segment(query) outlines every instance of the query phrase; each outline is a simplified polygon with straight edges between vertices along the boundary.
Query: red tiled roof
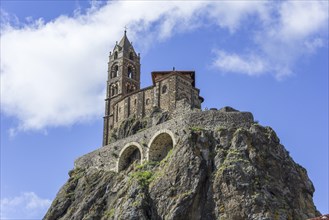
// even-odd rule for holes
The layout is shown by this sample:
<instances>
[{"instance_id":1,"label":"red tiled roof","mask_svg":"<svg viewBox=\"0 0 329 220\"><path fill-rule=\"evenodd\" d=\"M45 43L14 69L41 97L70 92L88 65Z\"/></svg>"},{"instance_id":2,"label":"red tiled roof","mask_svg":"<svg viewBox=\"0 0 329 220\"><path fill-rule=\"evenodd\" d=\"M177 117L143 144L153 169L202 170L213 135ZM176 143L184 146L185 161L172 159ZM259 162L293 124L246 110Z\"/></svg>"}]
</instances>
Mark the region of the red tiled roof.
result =
<instances>
[{"instance_id":1,"label":"red tiled roof","mask_svg":"<svg viewBox=\"0 0 329 220\"><path fill-rule=\"evenodd\" d=\"M190 75L192 82L192 86L195 87L195 71L183 71L177 70L173 70L171 71L154 71L151 73L152 77L153 84L155 84L155 76L158 75L165 75L169 76L173 74L181 74L183 76L186 74Z\"/></svg>"}]
</instances>

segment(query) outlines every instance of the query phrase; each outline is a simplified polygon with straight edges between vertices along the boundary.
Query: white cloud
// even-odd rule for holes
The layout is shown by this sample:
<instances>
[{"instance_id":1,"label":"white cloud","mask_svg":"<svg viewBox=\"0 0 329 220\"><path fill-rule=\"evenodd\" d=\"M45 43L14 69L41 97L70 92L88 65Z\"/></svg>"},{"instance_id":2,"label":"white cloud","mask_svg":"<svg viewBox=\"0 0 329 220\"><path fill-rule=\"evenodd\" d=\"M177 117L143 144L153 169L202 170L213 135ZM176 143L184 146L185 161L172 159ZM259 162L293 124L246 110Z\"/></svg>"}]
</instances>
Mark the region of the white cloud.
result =
<instances>
[{"instance_id":1,"label":"white cloud","mask_svg":"<svg viewBox=\"0 0 329 220\"><path fill-rule=\"evenodd\" d=\"M268 73L273 75L279 80L293 74L294 66L300 57L314 53L317 49L325 46L328 47L323 40L328 38L328 1L284 1L271 5L266 5L266 10L257 10L261 21L258 26L254 26L250 31L250 35L254 40L254 44L249 48L250 54L257 54L257 56L251 55L240 54L240 51L234 52L220 51L212 64L220 69L219 70L227 72L240 72L251 76Z\"/></svg>"},{"instance_id":2,"label":"white cloud","mask_svg":"<svg viewBox=\"0 0 329 220\"><path fill-rule=\"evenodd\" d=\"M216 51L215 52L216 56L216 60L214 61L213 66L218 68L225 72L229 72L242 74L246 74L250 76L255 76L264 74L264 70L266 69L266 62L259 57L253 54L249 54L247 55L241 56L237 54L229 54L224 51L218 50Z\"/></svg>"},{"instance_id":3,"label":"white cloud","mask_svg":"<svg viewBox=\"0 0 329 220\"><path fill-rule=\"evenodd\" d=\"M26 192L16 197L10 198L2 198L1 201L1 209L0 218L3 219L41 219L45 214L51 203L52 202L48 199L43 199L39 197L33 192Z\"/></svg>"},{"instance_id":4,"label":"white cloud","mask_svg":"<svg viewBox=\"0 0 329 220\"><path fill-rule=\"evenodd\" d=\"M41 18L23 27L12 26L7 23L4 28L1 37L1 52L2 56L1 65L1 90L3 111L8 115L18 118L19 122L18 130L44 129L50 126L63 126L87 121L96 117L102 117L105 92L107 54L113 47L113 43L121 37L123 28L127 24L132 27L130 34L132 41L137 37L133 34L137 31L144 31L149 29L151 23L161 19L159 23L159 31L156 36L160 39L170 36L175 19L181 19L185 16L189 17L198 8L200 3L189 3L177 2L173 3L161 2L109 2L106 6L98 8L94 7L85 14L76 13L75 17L62 16L45 24ZM175 10L174 19L167 14ZM11 134L16 133L12 129Z\"/></svg>"},{"instance_id":5,"label":"white cloud","mask_svg":"<svg viewBox=\"0 0 329 220\"><path fill-rule=\"evenodd\" d=\"M261 20L266 19L268 8L268 2L264 1L223 1L217 4L210 4L207 13L210 19L218 25L223 28L228 28L231 33L233 33L239 29L241 24L245 23L251 16L258 16Z\"/></svg>"},{"instance_id":6,"label":"white cloud","mask_svg":"<svg viewBox=\"0 0 329 220\"><path fill-rule=\"evenodd\" d=\"M328 1L286 1L281 4L279 11L280 15L280 25L278 30L279 36L283 38L283 40L287 40L294 39L292 40L301 39L310 36L322 29L328 28Z\"/></svg>"},{"instance_id":7,"label":"white cloud","mask_svg":"<svg viewBox=\"0 0 329 220\"><path fill-rule=\"evenodd\" d=\"M102 116L104 106L107 54L113 47L114 42L121 38L124 26L128 24L130 40L140 42L138 46L145 49L156 40L164 40L177 33L189 31L209 25L217 25L228 30L233 34L237 34L240 28L252 21L257 22L258 34L250 33L254 38L257 51L253 51L249 48L250 53L241 55L239 51L231 52L220 51L217 55L224 60L217 60L213 63L222 71L245 73L249 75L259 75L273 71L277 77L291 74L291 67L300 52L300 44L305 48L312 48L313 51L323 45L314 40L314 34L321 30L328 17L325 11L328 4L321 2L312 3L310 12L306 10L307 4L300 5L296 2L291 3L287 1L280 3L261 1L237 1L233 2L223 1L194 1L190 2L176 1L167 2L131 1L113 1L104 5L92 4L91 9L82 14L77 9L73 17L61 16L49 22L45 22L41 19L34 20L30 19L28 24L18 24L16 17L13 25L7 22L3 26L1 38L1 101L3 113L18 119L19 125L15 129L11 129L11 135L21 130L43 130L48 127L67 126L77 123L82 123ZM305 22L306 29L302 28L294 16L298 16ZM12 16L5 14L3 22L10 21ZM294 17L289 14L289 7L291 7ZM313 22L306 22L310 18ZM321 36L316 37L321 40Z\"/></svg>"}]
</instances>

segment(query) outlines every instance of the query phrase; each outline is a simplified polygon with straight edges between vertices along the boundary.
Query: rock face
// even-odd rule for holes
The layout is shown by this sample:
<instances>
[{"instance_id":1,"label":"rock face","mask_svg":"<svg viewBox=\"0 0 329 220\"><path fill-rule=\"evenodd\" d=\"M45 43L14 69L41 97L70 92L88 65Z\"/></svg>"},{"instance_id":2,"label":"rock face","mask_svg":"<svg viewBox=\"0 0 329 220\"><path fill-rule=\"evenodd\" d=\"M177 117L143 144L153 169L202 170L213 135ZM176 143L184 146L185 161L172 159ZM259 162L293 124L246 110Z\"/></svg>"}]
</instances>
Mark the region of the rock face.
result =
<instances>
[{"instance_id":1,"label":"rock face","mask_svg":"<svg viewBox=\"0 0 329 220\"><path fill-rule=\"evenodd\" d=\"M227 219L240 220L247 219L306 219L321 215L314 206L312 198L314 189L305 169L293 161L275 133L270 127L264 127L256 123L251 123L245 126L232 126L212 128L194 127L183 127L175 147L160 161L150 161L139 164L135 161L126 169L118 173L98 166L76 166L74 170L69 172L70 178L60 190L44 218L48 220L57 219L137 219ZM232 109L221 109L225 112ZM126 126L131 130L132 126Z\"/></svg>"}]
</instances>

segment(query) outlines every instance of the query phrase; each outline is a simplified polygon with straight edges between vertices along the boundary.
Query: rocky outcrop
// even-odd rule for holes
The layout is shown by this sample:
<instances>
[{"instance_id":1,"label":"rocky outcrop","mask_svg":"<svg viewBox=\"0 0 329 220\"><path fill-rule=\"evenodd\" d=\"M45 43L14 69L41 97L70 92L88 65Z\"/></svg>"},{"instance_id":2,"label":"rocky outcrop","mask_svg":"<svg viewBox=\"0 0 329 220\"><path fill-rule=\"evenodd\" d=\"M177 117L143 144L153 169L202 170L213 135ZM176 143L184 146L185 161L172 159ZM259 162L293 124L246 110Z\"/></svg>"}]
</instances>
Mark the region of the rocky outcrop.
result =
<instances>
[{"instance_id":1,"label":"rocky outcrop","mask_svg":"<svg viewBox=\"0 0 329 220\"><path fill-rule=\"evenodd\" d=\"M176 145L167 155L164 159L158 162L145 162L141 165L133 162L127 169L118 173L97 166L77 167L69 173L70 177L67 182L60 190L44 218L48 220L57 219L156 219L269 219L307 219L320 215L313 203L312 199L314 188L307 175L306 170L293 161L275 133L270 127L264 127L255 123L241 127L237 126L210 128L198 127L183 127ZM233 109L226 109L229 113Z\"/></svg>"}]
</instances>

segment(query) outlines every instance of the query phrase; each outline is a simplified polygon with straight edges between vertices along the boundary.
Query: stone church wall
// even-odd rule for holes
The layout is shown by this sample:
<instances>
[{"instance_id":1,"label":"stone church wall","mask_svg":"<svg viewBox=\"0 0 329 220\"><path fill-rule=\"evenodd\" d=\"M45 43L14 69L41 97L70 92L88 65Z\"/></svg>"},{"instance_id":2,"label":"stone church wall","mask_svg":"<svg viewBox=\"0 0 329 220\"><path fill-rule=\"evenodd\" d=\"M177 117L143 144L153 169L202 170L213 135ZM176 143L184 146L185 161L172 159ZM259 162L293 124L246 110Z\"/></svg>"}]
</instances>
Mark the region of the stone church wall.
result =
<instances>
[{"instance_id":1,"label":"stone church wall","mask_svg":"<svg viewBox=\"0 0 329 220\"><path fill-rule=\"evenodd\" d=\"M171 113L175 111L176 107L176 101L184 99L194 108L201 108L201 104L199 98L199 90L193 87L190 81L176 75L173 75L169 77L159 81L155 83L155 86L152 86L127 95L127 96L113 104L113 120L111 124L113 128L117 127L126 119L134 116L140 118L150 115L154 107L158 107L164 111L167 111Z\"/></svg>"},{"instance_id":2,"label":"stone church wall","mask_svg":"<svg viewBox=\"0 0 329 220\"><path fill-rule=\"evenodd\" d=\"M143 91L144 93L144 99L143 103L144 113L145 115L149 115L151 112L153 108L154 102L154 88L152 85L152 87L148 89Z\"/></svg>"}]
</instances>

